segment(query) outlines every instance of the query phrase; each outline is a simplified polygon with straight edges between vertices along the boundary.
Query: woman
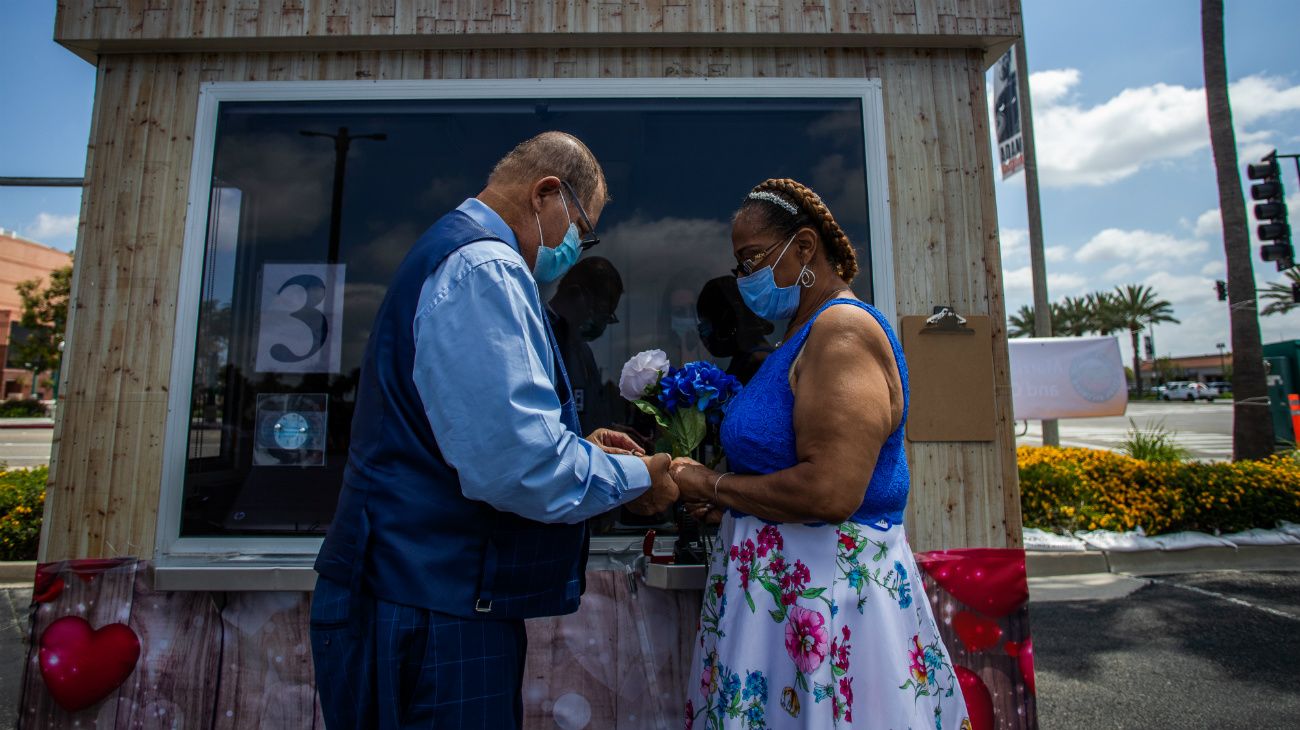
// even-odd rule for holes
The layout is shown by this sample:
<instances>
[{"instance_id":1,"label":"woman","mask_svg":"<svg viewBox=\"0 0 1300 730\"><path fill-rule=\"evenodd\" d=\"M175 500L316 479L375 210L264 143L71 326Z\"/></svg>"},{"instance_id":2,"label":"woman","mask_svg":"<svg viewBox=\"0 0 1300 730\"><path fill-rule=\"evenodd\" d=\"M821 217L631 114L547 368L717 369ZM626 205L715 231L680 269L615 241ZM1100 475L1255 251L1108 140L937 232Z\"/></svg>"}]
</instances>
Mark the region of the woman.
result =
<instances>
[{"instance_id":1,"label":"woman","mask_svg":"<svg viewBox=\"0 0 1300 730\"><path fill-rule=\"evenodd\" d=\"M764 320L790 319L783 340L729 407L721 431L730 471L720 474L688 459L677 459L671 469L684 499L698 514L721 519L718 546L712 557L701 618L686 717L686 727L913 728L959 729L970 725L953 665L938 632L901 524L910 480L902 440L907 407L907 370L898 341L881 313L855 298L849 286L857 271L854 249L819 196L794 180L770 179L750 192L733 218L732 241L739 287L747 305Z\"/></svg>"}]
</instances>

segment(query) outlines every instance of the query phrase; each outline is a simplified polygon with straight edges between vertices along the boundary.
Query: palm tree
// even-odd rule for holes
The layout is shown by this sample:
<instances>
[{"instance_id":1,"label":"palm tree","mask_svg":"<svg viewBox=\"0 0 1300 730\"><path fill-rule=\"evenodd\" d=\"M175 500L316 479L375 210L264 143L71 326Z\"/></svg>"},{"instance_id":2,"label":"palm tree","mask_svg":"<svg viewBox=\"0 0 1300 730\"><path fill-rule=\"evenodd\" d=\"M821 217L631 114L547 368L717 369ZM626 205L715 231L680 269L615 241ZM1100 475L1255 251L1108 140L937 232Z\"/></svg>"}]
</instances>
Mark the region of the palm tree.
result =
<instances>
[{"instance_id":1,"label":"palm tree","mask_svg":"<svg viewBox=\"0 0 1300 730\"><path fill-rule=\"evenodd\" d=\"M1135 375L1136 393L1140 399L1142 393L1142 387L1140 363L1139 335L1142 330L1156 323L1180 323L1172 314L1172 305L1167 301L1160 299L1150 286L1129 284L1115 289L1114 293L1110 295L1115 315L1120 318L1130 334L1133 351L1133 371Z\"/></svg>"},{"instance_id":2,"label":"palm tree","mask_svg":"<svg viewBox=\"0 0 1300 730\"><path fill-rule=\"evenodd\" d=\"M1090 315L1090 330L1104 336L1113 334L1126 328L1124 319L1117 306L1114 295L1109 292L1099 291L1087 294L1086 299Z\"/></svg>"},{"instance_id":3,"label":"palm tree","mask_svg":"<svg viewBox=\"0 0 1300 730\"><path fill-rule=\"evenodd\" d=\"M1233 438L1235 459L1263 458L1273 453L1274 437L1270 410L1256 405L1267 401L1262 345L1257 314L1255 286L1245 207L1240 180L1227 77L1223 25L1223 0L1201 0L1203 57L1208 119L1217 180L1227 272L1233 370L1234 415Z\"/></svg>"},{"instance_id":4,"label":"palm tree","mask_svg":"<svg viewBox=\"0 0 1300 730\"><path fill-rule=\"evenodd\" d=\"M1294 300L1292 286L1300 283L1300 269L1292 268L1284 272L1290 283L1278 282L1270 283L1261 295L1262 299L1269 300L1269 304L1260 313L1265 316L1276 314L1285 314L1300 306Z\"/></svg>"},{"instance_id":5,"label":"palm tree","mask_svg":"<svg viewBox=\"0 0 1300 730\"><path fill-rule=\"evenodd\" d=\"M1009 336L1014 338L1023 337L1032 337L1034 333L1034 313L1033 308L1027 305L1022 305L1018 311L1008 317L1008 322Z\"/></svg>"},{"instance_id":6,"label":"palm tree","mask_svg":"<svg viewBox=\"0 0 1300 730\"><path fill-rule=\"evenodd\" d=\"M1057 336L1065 336L1078 337L1087 334L1091 329L1091 311L1085 299L1081 297L1066 297L1059 303L1053 303L1052 308L1053 334Z\"/></svg>"}]
</instances>

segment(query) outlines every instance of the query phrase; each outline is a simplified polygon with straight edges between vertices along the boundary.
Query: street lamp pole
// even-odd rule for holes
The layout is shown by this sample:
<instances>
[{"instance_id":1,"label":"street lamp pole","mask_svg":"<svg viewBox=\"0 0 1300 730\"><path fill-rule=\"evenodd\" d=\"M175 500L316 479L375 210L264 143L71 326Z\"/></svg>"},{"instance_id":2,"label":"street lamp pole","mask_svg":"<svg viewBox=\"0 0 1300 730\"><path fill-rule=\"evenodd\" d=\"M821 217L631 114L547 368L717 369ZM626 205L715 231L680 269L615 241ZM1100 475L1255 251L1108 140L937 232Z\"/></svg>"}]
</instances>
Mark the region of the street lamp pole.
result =
<instances>
[{"instance_id":1,"label":"street lamp pole","mask_svg":"<svg viewBox=\"0 0 1300 730\"><path fill-rule=\"evenodd\" d=\"M53 399L57 402L59 396L59 392L61 372L62 355L65 348L65 340L61 339L57 347L59 354L59 366L54 370L53 377Z\"/></svg>"},{"instance_id":2,"label":"street lamp pole","mask_svg":"<svg viewBox=\"0 0 1300 730\"><path fill-rule=\"evenodd\" d=\"M344 180L348 151L352 141L362 139L381 141L386 140L386 134L381 133L362 135L351 135L347 126L340 126L335 134L304 130L300 130L301 135L309 137L324 137L334 140L335 160L329 241L328 262L332 264L338 261L342 203Z\"/></svg>"}]
</instances>

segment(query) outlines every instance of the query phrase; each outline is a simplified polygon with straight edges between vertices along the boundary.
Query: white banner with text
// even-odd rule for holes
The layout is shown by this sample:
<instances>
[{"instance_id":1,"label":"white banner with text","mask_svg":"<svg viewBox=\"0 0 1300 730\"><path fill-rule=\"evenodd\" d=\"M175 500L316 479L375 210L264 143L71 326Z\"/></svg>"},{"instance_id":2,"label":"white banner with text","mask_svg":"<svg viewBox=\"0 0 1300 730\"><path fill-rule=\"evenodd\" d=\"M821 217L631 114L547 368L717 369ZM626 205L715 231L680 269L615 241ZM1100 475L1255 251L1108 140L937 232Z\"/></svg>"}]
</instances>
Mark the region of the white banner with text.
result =
<instances>
[{"instance_id":1,"label":"white banner with text","mask_svg":"<svg viewBox=\"0 0 1300 730\"><path fill-rule=\"evenodd\" d=\"M1058 338L1025 338L1008 340L1014 419L1021 420L1061 419L1124 415L1127 403L1127 380L1120 354L1118 340L1114 337L1062 337Z\"/></svg>"}]
</instances>

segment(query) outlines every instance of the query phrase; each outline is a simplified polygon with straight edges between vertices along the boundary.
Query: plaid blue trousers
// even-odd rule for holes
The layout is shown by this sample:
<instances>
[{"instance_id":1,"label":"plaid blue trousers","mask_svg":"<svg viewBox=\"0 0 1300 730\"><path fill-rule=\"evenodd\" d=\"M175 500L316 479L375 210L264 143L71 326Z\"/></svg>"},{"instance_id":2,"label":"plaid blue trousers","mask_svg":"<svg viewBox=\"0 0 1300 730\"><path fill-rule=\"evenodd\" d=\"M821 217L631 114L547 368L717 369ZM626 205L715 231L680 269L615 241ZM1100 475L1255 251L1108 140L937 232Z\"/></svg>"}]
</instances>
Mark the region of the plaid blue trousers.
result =
<instances>
[{"instance_id":1,"label":"plaid blue trousers","mask_svg":"<svg viewBox=\"0 0 1300 730\"><path fill-rule=\"evenodd\" d=\"M327 729L481 728L494 730L521 727L523 720L521 693L527 636L523 620L470 620L381 600L367 593L355 597L347 587L319 577L311 605L310 630L317 689Z\"/></svg>"}]
</instances>

